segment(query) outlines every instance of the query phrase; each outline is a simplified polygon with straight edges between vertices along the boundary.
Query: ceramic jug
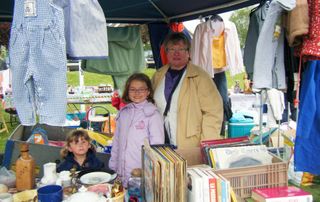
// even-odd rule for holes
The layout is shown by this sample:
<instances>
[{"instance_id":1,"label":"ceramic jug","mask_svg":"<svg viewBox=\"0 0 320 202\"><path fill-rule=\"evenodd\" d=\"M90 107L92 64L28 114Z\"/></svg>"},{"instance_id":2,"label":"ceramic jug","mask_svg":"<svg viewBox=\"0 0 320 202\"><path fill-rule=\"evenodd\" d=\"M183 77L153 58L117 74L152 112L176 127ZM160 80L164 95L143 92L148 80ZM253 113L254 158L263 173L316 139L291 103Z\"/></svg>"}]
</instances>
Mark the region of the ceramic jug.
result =
<instances>
[{"instance_id":1,"label":"ceramic jug","mask_svg":"<svg viewBox=\"0 0 320 202\"><path fill-rule=\"evenodd\" d=\"M44 175L42 179L41 178L41 182L44 186L45 185L55 184L57 179L56 167L56 163L49 162L49 163L44 164L43 167L44 171Z\"/></svg>"}]
</instances>

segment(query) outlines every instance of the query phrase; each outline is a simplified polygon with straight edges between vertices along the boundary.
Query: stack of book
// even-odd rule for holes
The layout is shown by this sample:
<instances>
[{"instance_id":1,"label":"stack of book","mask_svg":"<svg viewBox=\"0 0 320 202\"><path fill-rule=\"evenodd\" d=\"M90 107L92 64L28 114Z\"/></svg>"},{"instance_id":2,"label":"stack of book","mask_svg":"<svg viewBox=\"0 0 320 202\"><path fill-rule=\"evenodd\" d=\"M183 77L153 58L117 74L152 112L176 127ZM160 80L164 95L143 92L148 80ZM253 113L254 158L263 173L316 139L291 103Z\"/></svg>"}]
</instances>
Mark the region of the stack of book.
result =
<instances>
[{"instance_id":1,"label":"stack of book","mask_svg":"<svg viewBox=\"0 0 320 202\"><path fill-rule=\"evenodd\" d=\"M146 142L142 150L143 173L143 177L144 197L145 201L154 201L169 202L173 201L178 202L186 202L186 161L169 146L158 145L156 146L150 146Z\"/></svg>"},{"instance_id":2,"label":"stack of book","mask_svg":"<svg viewBox=\"0 0 320 202\"><path fill-rule=\"evenodd\" d=\"M230 182L221 175L214 173L212 169L196 167L187 169L188 179L188 202L231 202L231 191Z\"/></svg>"},{"instance_id":3,"label":"stack of book","mask_svg":"<svg viewBox=\"0 0 320 202\"><path fill-rule=\"evenodd\" d=\"M252 199L258 202L312 202L313 198L311 194L297 187L291 186L287 186L285 187L264 188L254 189L252 192Z\"/></svg>"}]
</instances>

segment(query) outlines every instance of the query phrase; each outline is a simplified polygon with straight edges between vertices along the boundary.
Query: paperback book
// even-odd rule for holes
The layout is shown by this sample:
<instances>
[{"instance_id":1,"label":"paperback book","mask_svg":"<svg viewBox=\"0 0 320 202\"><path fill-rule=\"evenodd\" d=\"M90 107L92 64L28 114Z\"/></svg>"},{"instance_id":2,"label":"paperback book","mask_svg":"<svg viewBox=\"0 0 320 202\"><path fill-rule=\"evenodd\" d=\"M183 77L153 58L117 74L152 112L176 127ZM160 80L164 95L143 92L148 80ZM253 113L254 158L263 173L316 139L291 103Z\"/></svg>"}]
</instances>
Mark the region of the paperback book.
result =
<instances>
[{"instance_id":1,"label":"paperback book","mask_svg":"<svg viewBox=\"0 0 320 202\"><path fill-rule=\"evenodd\" d=\"M265 188L261 188L252 190L252 199L259 202L312 202L313 198L311 194L305 191L300 188L292 186L288 186L284 187Z\"/></svg>"}]
</instances>

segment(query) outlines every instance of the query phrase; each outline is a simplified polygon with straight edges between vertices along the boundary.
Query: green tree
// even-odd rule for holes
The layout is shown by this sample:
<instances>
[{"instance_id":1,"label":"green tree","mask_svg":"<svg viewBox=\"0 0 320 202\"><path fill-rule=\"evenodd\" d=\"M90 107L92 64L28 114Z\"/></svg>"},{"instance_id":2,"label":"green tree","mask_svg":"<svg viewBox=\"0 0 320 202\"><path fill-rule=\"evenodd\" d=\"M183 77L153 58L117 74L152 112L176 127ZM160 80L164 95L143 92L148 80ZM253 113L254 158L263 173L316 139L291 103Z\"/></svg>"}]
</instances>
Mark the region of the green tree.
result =
<instances>
[{"instance_id":1,"label":"green tree","mask_svg":"<svg viewBox=\"0 0 320 202\"><path fill-rule=\"evenodd\" d=\"M249 14L253 7L245 7L247 8L240 9L234 12L233 13L230 18L230 22L231 20L236 25L241 47L242 48L244 47L247 34L248 30L249 22Z\"/></svg>"},{"instance_id":2,"label":"green tree","mask_svg":"<svg viewBox=\"0 0 320 202\"><path fill-rule=\"evenodd\" d=\"M0 60L5 60L5 59L7 55L7 51L6 47L1 45L0 48Z\"/></svg>"}]
</instances>

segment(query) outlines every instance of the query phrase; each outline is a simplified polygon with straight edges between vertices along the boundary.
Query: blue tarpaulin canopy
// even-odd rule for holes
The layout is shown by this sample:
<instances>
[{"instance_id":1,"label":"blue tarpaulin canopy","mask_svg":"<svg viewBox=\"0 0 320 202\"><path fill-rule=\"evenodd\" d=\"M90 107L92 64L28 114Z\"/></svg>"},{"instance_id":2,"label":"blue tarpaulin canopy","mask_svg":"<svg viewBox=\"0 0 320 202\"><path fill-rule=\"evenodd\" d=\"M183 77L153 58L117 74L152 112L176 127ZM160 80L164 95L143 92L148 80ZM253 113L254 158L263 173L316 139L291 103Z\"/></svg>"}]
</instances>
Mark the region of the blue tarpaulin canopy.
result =
<instances>
[{"instance_id":1,"label":"blue tarpaulin canopy","mask_svg":"<svg viewBox=\"0 0 320 202\"><path fill-rule=\"evenodd\" d=\"M200 16L204 16L226 12L255 4L259 2L259 0L98 0L105 13L106 19L108 23L142 23L157 22L161 21L165 22L184 21L198 18ZM0 0L0 21L11 21L13 13L14 0Z\"/></svg>"}]
</instances>

